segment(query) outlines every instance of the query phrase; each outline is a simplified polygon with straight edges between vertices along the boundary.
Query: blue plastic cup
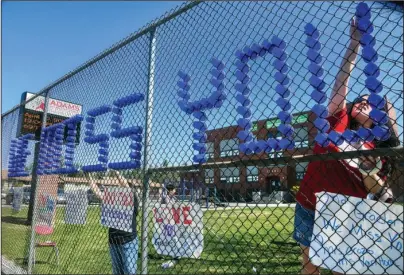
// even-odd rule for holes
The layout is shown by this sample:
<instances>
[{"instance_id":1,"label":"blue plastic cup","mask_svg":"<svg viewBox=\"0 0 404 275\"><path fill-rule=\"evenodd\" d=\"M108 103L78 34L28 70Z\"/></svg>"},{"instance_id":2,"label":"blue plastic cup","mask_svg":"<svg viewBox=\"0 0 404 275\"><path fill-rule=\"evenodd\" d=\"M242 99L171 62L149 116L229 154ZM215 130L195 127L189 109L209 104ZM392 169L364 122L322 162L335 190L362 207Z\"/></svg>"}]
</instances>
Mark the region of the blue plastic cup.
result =
<instances>
[{"instance_id":1,"label":"blue plastic cup","mask_svg":"<svg viewBox=\"0 0 404 275\"><path fill-rule=\"evenodd\" d=\"M289 111L287 110L291 109L291 105L289 101L286 99L282 98L278 98L276 101L277 105L284 111Z\"/></svg>"},{"instance_id":2,"label":"blue plastic cup","mask_svg":"<svg viewBox=\"0 0 404 275\"><path fill-rule=\"evenodd\" d=\"M314 75L312 75L309 80L309 82L315 89L320 90L320 91L324 89L326 83L321 79L318 77Z\"/></svg>"},{"instance_id":3,"label":"blue plastic cup","mask_svg":"<svg viewBox=\"0 0 404 275\"><path fill-rule=\"evenodd\" d=\"M280 140L272 138L269 138L267 141L269 147L273 149L275 151L277 151L281 149L279 145L279 142Z\"/></svg>"},{"instance_id":4,"label":"blue plastic cup","mask_svg":"<svg viewBox=\"0 0 404 275\"><path fill-rule=\"evenodd\" d=\"M187 83L182 81L178 81L177 84L178 87L186 91L189 91L190 89L190 85Z\"/></svg>"},{"instance_id":5,"label":"blue plastic cup","mask_svg":"<svg viewBox=\"0 0 404 275\"><path fill-rule=\"evenodd\" d=\"M288 88L281 84L278 84L275 89L275 90L279 95L280 96L283 98L288 98L290 95L290 90Z\"/></svg>"},{"instance_id":6,"label":"blue plastic cup","mask_svg":"<svg viewBox=\"0 0 404 275\"><path fill-rule=\"evenodd\" d=\"M247 84L240 83L236 83L235 86L236 90L244 95L249 95L251 91L251 90L248 86Z\"/></svg>"},{"instance_id":7,"label":"blue plastic cup","mask_svg":"<svg viewBox=\"0 0 404 275\"><path fill-rule=\"evenodd\" d=\"M198 154L193 157L193 161L197 163L205 163L206 161L206 155L204 154Z\"/></svg>"},{"instance_id":8,"label":"blue plastic cup","mask_svg":"<svg viewBox=\"0 0 404 275\"><path fill-rule=\"evenodd\" d=\"M216 58L213 57L210 61L213 66L217 69L221 71L222 70L223 70L225 66L224 63Z\"/></svg>"},{"instance_id":9,"label":"blue plastic cup","mask_svg":"<svg viewBox=\"0 0 404 275\"><path fill-rule=\"evenodd\" d=\"M186 99L184 100L188 100L190 99L190 95L187 91L183 90L179 90L177 93L177 95L181 98Z\"/></svg>"},{"instance_id":10,"label":"blue plastic cup","mask_svg":"<svg viewBox=\"0 0 404 275\"><path fill-rule=\"evenodd\" d=\"M292 140L288 138L284 138L280 140L279 145L280 148L286 150L290 150L295 148L295 142Z\"/></svg>"},{"instance_id":11,"label":"blue plastic cup","mask_svg":"<svg viewBox=\"0 0 404 275\"><path fill-rule=\"evenodd\" d=\"M375 46L376 42L376 40L372 35L368 33L364 33L361 38L360 41L360 42L363 47L368 46L372 47Z\"/></svg>"},{"instance_id":12,"label":"blue plastic cup","mask_svg":"<svg viewBox=\"0 0 404 275\"><path fill-rule=\"evenodd\" d=\"M287 72L289 69L289 65L285 62L278 59L275 59L272 64L275 68L277 70L282 73L287 73Z\"/></svg>"},{"instance_id":13,"label":"blue plastic cup","mask_svg":"<svg viewBox=\"0 0 404 275\"><path fill-rule=\"evenodd\" d=\"M207 130L207 127L205 123L200 121L194 121L193 124L194 128L199 129L197 130L203 131L203 132Z\"/></svg>"},{"instance_id":14,"label":"blue plastic cup","mask_svg":"<svg viewBox=\"0 0 404 275\"><path fill-rule=\"evenodd\" d=\"M245 74L242 72L238 70L237 70L235 74L237 79L241 82L241 83L246 84L250 81L250 77L246 74Z\"/></svg>"},{"instance_id":15,"label":"blue plastic cup","mask_svg":"<svg viewBox=\"0 0 404 275\"><path fill-rule=\"evenodd\" d=\"M376 62L378 58L378 55L375 49L371 46L367 46L363 48L362 52L362 56L366 63L367 62Z\"/></svg>"},{"instance_id":16,"label":"blue plastic cup","mask_svg":"<svg viewBox=\"0 0 404 275\"><path fill-rule=\"evenodd\" d=\"M360 17L366 16L369 12L370 14L370 9L368 5L366 3L362 2L357 5L355 14Z\"/></svg>"},{"instance_id":17,"label":"blue plastic cup","mask_svg":"<svg viewBox=\"0 0 404 275\"><path fill-rule=\"evenodd\" d=\"M237 121L237 122L239 126L240 127L245 130L249 130L251 128L252 124L250 119L240 118Z\"/></svg>"},{"instance_id":18,"label":"blue plastic cup","mask_svg":"<svg viewBox=\"0 0 404 275\"><path fill-rule=\"evenodd\" d=\"M330 128L330 124L328 120L323 118L319 118L319 117L315 119L314 124L317 129L321 132L327 132Z\"/></svg>"},{"instance_id":19,"label":"blue plastic cup","mask_svg":"<svg viewBox=\"0 0 404 275\"><path fill-rule=\"evenodd\" d=\"M308 47L314 50L319 51L321 48L321 43L317 40L310 36L308 36L305 41L307 46Z\"/></svg>"},{"instance_id":20,"label":"blue plastic cup","mask_svg":"<svg viewBox=\"0 0 404 275\"><path fill-rule=\"evenodd\" d=\"M292 137L294 134L294 129L291 125L287 124L280 124L277 128L279 132L280 132L286 137Z\"/></svg>"},{"instance_id":21,"label":"blue plastic cup","mask_svg":"<svg viewBox=\"0 0 404 275\"><path fill-rule=\"evenodd\" d=\"M316 90L314 90L311 94L312 99L316 101L317 103L321 104L325 102L326 102L327 98L327 96L324 92Z\"/></svg>"},{"instance_id":22,"label":"blue plastic cup","mask_svg":"<svg viewBox=\"0 0 404 275\"><path fill-rule=\"evenodd\" d=\"M207 142L207 136L205 132L195 132L197 133L193 133L192 135L194 139L202 143Z\"/></svg>"},{"instance_id":23,"label":"blue plastic cup","mask_svg":"<svg viewBox=\"0 0 404 275\"><path fill-rule=\"evenodd\" d=\"M210 70L211 75L213 76L220 81L222 81L225 77L224 73L221 71L214 68Z\"/></svg>"},{"instance_id":24,"label":"blue plastic cup","mask_svg":"<svg viewBox=\"0 0 404 275\"><path fill-rule=\"evenodd\" d=\"M211 78L210 83L216 88L218 89L216 90L222 90L224 89L224 85L222 81L215 78Z\"/></svg>"},{"instance_id":25,"label":"blue plastic cup","mask_svg":"<svg viewBox=\"0 0 404 275\"><path fill-rule=\"evenodd\" d=\"M282 85L288 85L290 81L290 80L287 74L283 74L280 72L276 72L274 76L276 81L280 83Z\"/></svg>"},{"instance_id":26,"label":"blue plastic cup","mask_svg":"<svg viewBox=\"0 0 404 275\"><path fill-rule=\"evenodd\" d=\"M178 73L178 75L184 82L188 82L190 79L190 75L189 75L183 71L181 69Z\"/></svg>"},{"instance_id":27,"label":"blue plastic cup","mask_svg":"<svg viewBox=\"0 0 404 275\"><path fill-rule=\"evenodd\" d=\"M357 134L361 140L368 142L370 142L374 140L374 136L371 129L362 127L361 127L357 130Z\"/></svg>"},{"instance_id":28,"label":"blue plastic cup","mask_svg":"<svg viewBox=\"0 0 404 275\"><path fill-rule=\"evenodd\" d=\"M380 95L373 93L371 93L368 98L368 101L370 105L374 108L381 109L385 107L386 102L383 97L380 96Z\"/></svg>"},{"instance_id":29,"label":"blue plastic cup","mask_svg":"<svg viewBox=\"0 0 404 275\"><path fill-rule=\"evenodd\" d=\"M251 59L255 59L258 55L257 53L252 50L249 46L245 46L243 49L244 54L250 58Z\"/></svg>"},{"instance_id":30,"label":"blue plastic cup","mask_svg":"<svg viewBox=\"0 0 404 275\"><path fill-rule=\"evenodd\" d=\"M272 53L272 51L275 46L266 39L262 42L261 46L262 44L263 49L264 49L270 53Z\"/></svg>"},{"instance_id":31,"label":"blue plastic cup","mask_svg":"<svg viewBox=\"0 0 404 275\"><path fill-rule=\"evenodd\" d=\"M249 65L240 61L241 60L237 60L235 64L238 70L240 70L242 73L247 74L248 74L249 70Z\"/></svg>"},{"instance_id":32,"label":"blue plastic cup","mask_svg":"<svg viewBox=\"0 0 404 275\"><path fill-rule=\"evenodd\" d=\"M344 139L342 137L341 133L339 133L333 130L332 129L328 135L328 138L331 142L337 146L341 145L344 141Z\"/></svg>"},{"instance_id":33,"label":"blue plastic cup","mask_svg":"<svg viewBox=\"0 0 404 275\"><path fill-rule=\"evenodd\" d=\"M318 52L312 49L308 49L307 53L308 59L317 64L321 63L322 61L322 55Z\"/></svg>"},{"instance_id":34,"label":"blue plastic cup","mask_svg":"<svg viewBox=\"0 0 404 275\"><path fill-rule=\"evenodd\" d=\"M384 141L389 139L391 135L389 128L385 126L376 125L372 130L372 132L376 139L379 140Z\"/></svg>"},{"instance_id":35,"label":"blue plastic cup","mask_svg":"<svg viewBox=\"0 0 404 275\"><path fill-rule=\"evenodd\" d=\"M204 143L194 143L192 147L194 147L192 148L198 151L205 149L206 151L206 144Z\"/></svg>"},{"instance_id":36,"label":"blue plastic cup","mask_svg":"<svg viewBox=\"0 0 404 275\"><path fill-rule=\"evenodd\" d=\"M305 29L305 34L312 37L313 39L317 39L318 38L320 34L316 27L315 27L310 23L306 24L306 25L304 29Z\"/></svg>"},{"instance_id":37,"label":"blue plastic cup","mask_svg":"<svg viewBox=\"0 0 404 275\"><path fill-rule=\"evenodd\" d=\"M375 64L371 62L372 63L369 63L365 66L364 71L365 75L369 77L370 76L376 77L376 78L380 75L380 71L379 67Z\"/></svg>"},{"instance_id":38,"label":"blue plastic cup","mask_svg":"<svg viewBox=\"0 0 404 275\"><path fill-rule=\"evenodd\" d=\"M213 107L218 108L222 107L224 102L223 100L219 100L215 102L213 106Z\"/></svg>"},{"instance_id":39,"label":"blue plastic cup","mask_svg":"<svg viewBox=\"0 0 404 275\"><path fill-rule=\"evenodd\" d=\"M288 124L292 122L293 117L289 112L285 111L282 111L278 113L278 117L283 123Z\"/></svg>"},{"instance_id":40,"label":"blue plastic cup","mask_svg":"<svg viewBox=\"0 0 404 275\"><path fill-rule=\"evenodd\" d=\"M237 112L245 118L247 118L251 117L251 110L249 108L241 106L238 106L237 108Z\"/></svg>"},{"instance_id":41,"label":"blue plastic cup","mask_svg":"<svg viewBox=\"0 0 404 275\"><path fill-rule=\"evenodd\" d=\"M286 42L280 38L276 36L273 36L271 40L272 44L277 47L281 49L285 49L286 45Z\"/></svg>"},{"instance_id":42,"label":"blue plastic cup","mask_svg":"<svg viewBox=\"0 0 404 275\"><path fill-rule=\"evenodd\" d=\"M378 124L386 124L388 122L389 118L386 112L382 111L378 109L374 108L370 113L369 115L372 120Z\"/></svg>"},{"instance_id":43,"label":"blue plastic cup","mask_svg":"<svg viewBox=\"0 0 404 275\"><path fill-rule=\"evenodd\" d=\"M254 152L257 153L261 153L267 150L268 146L267 142L264 140L259 140L255 142L255 148Z\"/></svg>"},{"instance_id":44,"label":"blue plastic cup","mask_svg":"<svg viewBox=\"0 0 404 275\"><path fill-rule=\"evenodd\" d=\"M363 32L368 34L372 33L374 29L373 26L372 21L371 23L370 18L364 17L363 17L358 20L358 29Z\"/></svg>"},{"instance_id":45,"label":"blue plastic cup","mask_svg":"<svg viewBox=\"0 0 404 275\"><path fill-rule=\"evenodd\" d=\"M329 139L328 140L328 135L325 133L318 133L315 138L316 143L322 147L327 147L331 143Z\"/></svg>"},{"instance_id":46,"label":"blue plastic cup","mask_svg":"<svg viewBox=\"0 0 404 275\"><path fill-rule=\"evenodd\" d=\"M314 75L318 77L321 77L323 75L324 71L322 67L322 66L319 65L314 62L310 62L310 65L308 66L308 70Z\"/></svg>"},{"instance_id":47,"label":"blue plastic cup","mask_svg":"<svg viewBox=\"0 0 404 275\"><path fill-rule=\"evenodd\" d=\"M312 107L312 111L317 115L317 117L323 118L327 118L328 116L328 112L327 107L324 106L319 104L317 104Z\"/></svg>"},{"instance_id":48,"label":"blue plastic cup","mask_svg":"<svg viewBox=\"0 0 404 275\"><path fill-rule=\"evenodd\" d=\"M177 102L179 103L178 104L181 110L187 113L190 113L191 111L191 107L187 100L181 100Z\"/></svg>"},{"instance_id":49,"label":"blue plastic cup","mask_svg":"<svg viewBox=\"0 0 404 275\"><path fill-rule=\"evenodd\" d=\"M380 93L382 91L383 87L382 83L379 81L378 81L376 77L370 76L365 80L365 86L372 92L376 93Z\"/></svg>"},{"instance_id":50,"label":"blue plastic cup","mask_svg":"<svg viewBox=\"0 0 404 275\"><path fill-rule=\"evenodd\" d=\"M246 149L247 151L248 147L246 143L243 143L239 145L239 149L241 153L246 154Z\"/></svg>"},{"instance_id":51,"label":"blue plastic cup","mask_svg":"<svg viewBox=\"0 0 404 275\"><path fill-rule=\"evenodd\" d=\"M207 117L205 113L200 111L196 111L198 112L194 112L193 115L194 117L200 121L201 121L205 122L207 119Z\"/></svg>"},{"instance_id":52,"label":"blue plastic cup","mask_svg":"<svg viewBox=\"0 0 404 275\"><path fill-rule=\"evenodd\" d=\"M241 130L243 131L239 131L237 134L237 136L240 140L244 141L248 141L249 137L251 132L248 130Z\"/></svg>"},{"instance_id":53,"label":"blue plastic cup","mask_svg":"<svg viewBox=\"0 0 404 275\"><path fill-rule=\"evenodd\" d=\"M245 53L240 50L237 50L235 53L235 55L241 62L246 63L248 62L249 58Z\"/></svg>"},{"instance_id":54,"label":"blue plastic cup","mask_svg":"<svg viewBox=\"0 0 404 275\"><path fill-rule=\"evenodd\" d=\"M277 59L281 61L285 61L287 57L286 51L285 53L284 50L277 47L274 47L272 51L272 53Z\"/></svg>"},{"instance_id":55,"label":"blue plastic cup","mask_svg":"<svg viewBox=\"0 0 404 275\"><path fill-rule=\"evenodd\" d=\"M244 144L243 148L244 152L244 154L249 155L253 154L254 152L252 148L254 148L254 141L250 141L252 142L244 143L242 144Z\"/></svg>"},{"instance_id":56,"label":"blue plastic cup","mask_svg":"<svg viewBox=\"0 0 404 275\"><path fill-rule=\"evenodd\" d=\"M259 55L263 49L262 46L258 45L260 44L255 43L253 45L252 43L251 49L252 51Z\"/></svg>"},{"instance_id":57,"label":"blue plastic cup","mask_svg":"<svg viewBox=\"0 0 404 275\"><path fill-rule=\"evenodd\" d=\"M359 141L359 137L354 130L346 129L342 134L342 138L348 142L349 143L354 143Z\"/></svg>"},{"instance_id":58,"label":"blue plastic cup","mask_svg":"<svg viewBox=\"0 0 404 275\"><path fill-rule=\"evenodd\" d=\"M244 94L237 94L236 96L236 100L241 104L242 104L243 107L250 107L251 105L251 101L248 97L243 95Z\"/></svg>"}]
</instances>

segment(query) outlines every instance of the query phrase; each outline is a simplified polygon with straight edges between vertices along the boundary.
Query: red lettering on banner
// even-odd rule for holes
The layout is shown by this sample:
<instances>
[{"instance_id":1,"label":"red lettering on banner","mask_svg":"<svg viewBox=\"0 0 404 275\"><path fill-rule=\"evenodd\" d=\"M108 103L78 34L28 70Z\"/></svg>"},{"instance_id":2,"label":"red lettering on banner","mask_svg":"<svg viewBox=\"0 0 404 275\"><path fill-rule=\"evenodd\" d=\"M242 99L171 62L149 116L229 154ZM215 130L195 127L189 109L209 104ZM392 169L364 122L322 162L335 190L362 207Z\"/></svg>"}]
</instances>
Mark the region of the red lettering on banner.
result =
<instances>
[{"instance_id":1,"label":"red lettering on banner","mask_svg":"<svg viewBox=\"0 0 404 275\"><path fill-rule=\"evenodd\" d=\"M157 216L158 214L158 212L156 208L153 209L154 213L154 216L156 220L156 222L161 223L163 222L163 218Z\"/></svg>"},{"instance_id":2,"label":"red lettering on banner","mask_svg":"<svg viewBox=\"0 0 404 275\"><path fill-rule=\"evenodd\" d=\"M112 193L106 190L105 192L104 201L106 204L111 204L113 202Z\"/></svg>"},{"instance_id":3,"label":"red lettering on banner","mask_svg":"<svg viewBox=\"0 0 404 275\"><path fill-rule=\"evenodd\" d=\"M178 224L180 223L180 218L181 210L179 207L178 209L172 208L172 212L174 220L175 223Z\"/></svg>"},{"instance_id":4,"label":"red lettering on banner","mask_svg":"<svg viewBox=\"0 0 404 275\"><path fill-rule=\"evenodd\" d=\"M183 212L182 210L182 212L184 217L184 224L187 225L191 225L192 223L192 219L187 219L188 215L189 217L189 212L191 209L191 207L189 206L186 206L182 207Z\"/></svg>"}]
</instances>

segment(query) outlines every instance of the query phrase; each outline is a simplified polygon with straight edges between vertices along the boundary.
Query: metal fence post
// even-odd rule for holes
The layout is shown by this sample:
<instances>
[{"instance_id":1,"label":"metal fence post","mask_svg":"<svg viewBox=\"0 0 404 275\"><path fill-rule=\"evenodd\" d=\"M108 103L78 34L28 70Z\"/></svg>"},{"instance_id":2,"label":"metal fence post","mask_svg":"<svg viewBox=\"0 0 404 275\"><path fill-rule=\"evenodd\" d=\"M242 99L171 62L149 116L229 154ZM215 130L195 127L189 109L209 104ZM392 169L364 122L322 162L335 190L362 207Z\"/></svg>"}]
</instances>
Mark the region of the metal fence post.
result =
<instances>
[{"instance_id":1,"label":"metal fence post","mask_svg":"<svg viewBox=\"0 0 404 275\"><path fill-rule=\"evenodd\" d=\"M146 97L146 111L145 130L144 153L143 152L144 160L143 173L144 177L143 184L142 211L141 247L142 251L141 256L141 274L148 274L147 266L148 268L148 243L149 223L148 219L149 207L149 174L148 170L149 166L148 161L148 157L150 142L152 122L153 106L154 80L155 58L155 54L156 40L155 33L156 29L155 28L150 31L149 57L148 80L148 89Z\"/></svg>"},{"instance_id":2,"label":"metal fence post","mask_svg":"<svg viewBox=\"0 0 404 275\"><path fill-rule=\"evenodd\" d=\"M32 274L32 270L34 262L35 248L35 225L37 213L36 208L37 197L38 197L37 187L40 182L37 173L37 166L40 148L40 140L35 145L35 149L34 164L32 172L31 194L34 194L34 198L32 202L32 207L30 201L30 206L32 210L31 217L29 212L28 215L28 219L33 218L30 220L31 224L31 233L29 249L28 264L28 274ZM46 91L45 102L44 101L45 106L44 113L42 119L42 123L41 130L46 127L48 107L49 97L49 91L50 90ZM32 201L32 196L31 199Z\"/></svg>"}]
</instances>

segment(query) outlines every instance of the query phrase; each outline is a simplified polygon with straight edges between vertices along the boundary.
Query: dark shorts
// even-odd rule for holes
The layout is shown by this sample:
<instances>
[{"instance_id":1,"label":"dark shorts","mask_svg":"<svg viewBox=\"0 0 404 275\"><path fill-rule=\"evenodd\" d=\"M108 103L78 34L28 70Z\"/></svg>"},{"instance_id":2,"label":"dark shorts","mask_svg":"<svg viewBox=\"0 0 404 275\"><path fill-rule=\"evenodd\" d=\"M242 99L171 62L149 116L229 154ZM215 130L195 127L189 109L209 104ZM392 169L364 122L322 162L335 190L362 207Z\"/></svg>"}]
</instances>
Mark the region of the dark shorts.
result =
<instances>
[{"instance_id":1,"label":"dark shorts","mask_svg":"<svg viewBox=\"0 0 404 275\"><path fill-rule=\"evenodd\" d=\"M296 203L295 212L294 229L293 238L300 244L308 247L310 246L313 230L314 224L315 212L311 210L306 209L303 207L298 203Z\"/></svg>"}]
</instances>

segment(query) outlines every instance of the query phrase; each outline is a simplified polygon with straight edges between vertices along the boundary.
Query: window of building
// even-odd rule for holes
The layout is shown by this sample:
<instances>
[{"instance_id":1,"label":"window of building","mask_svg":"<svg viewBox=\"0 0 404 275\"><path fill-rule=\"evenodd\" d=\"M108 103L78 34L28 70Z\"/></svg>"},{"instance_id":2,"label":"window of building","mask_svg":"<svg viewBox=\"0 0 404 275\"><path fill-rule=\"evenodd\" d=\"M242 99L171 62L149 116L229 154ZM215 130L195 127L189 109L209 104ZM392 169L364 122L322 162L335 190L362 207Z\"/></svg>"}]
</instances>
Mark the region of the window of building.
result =
<instances>
[{"instance_id":1,"label":"window of building","mask_svg":"<svg viewBox=\"0 0 404 275\"><path fill-rule=\"evenodd\" d=\"M250 183L258 182L258 179L259 171L258 167L254 166L247 166L246 169L247 178L247 182Z\"/></svg>"},{"instance_id":2,"label":"window of building","mask_svg":"<svg viewBox=\"0 0 404 275\"><path fill-rule=\"evenodd\" d=\"M308 127L302 127L300 128L296 128L295 131L295 147L298 148L302 148L310 146L309 145Z\"/></svg>"},{"instance_id":3,"label":"window of building","mask_svg":"<svg viewBox=\"0 0 404 275\"><path fill-rule=\"evenodd\" d=\"M298 181L302 180L304 175L306 172L308 164L308 162L301 162L296 164L296 178Z\"/></svg>"},{"instance_id":4,"label":"window of building","mask_svg":"<svg viewBox=\"0 0 404 275\"><path fill-rule=\"evenodd\" d=\"M220 168L220 182L222 183L226 183L230 184L239 183L240 180L239 175L240 175L239 168L235 167L231 167L227 168Z\"/></svg>"},{"instance_id":5,"label":"window of building","mask_svg":"<svg viewBox=\"0 0 404 275\"><path fill-rule=\"evenodd\" d=\"M205 172L205 183L208 184L213 184L214 182L214 169L206 169Z\"/></svg>"},{"instance_id":6,"label":"window of building","mask_svg":"<svg viewBox=\"0 0 404 275\"><path fill-rule=\"evenodd\" d=\"M206 155L207 159L211 159L214 158L214 144L213 142L210 142L206 143L206 149L207 147Z\"/></svg>"},{"instance_id":7,"label":"window of building","mask_svg":"<svg viewBox=\"0 0 404 275\"><path fill-rule=\"evenodd\" d=\"M238 156L239 154L239 142L237 138L233 139L223 140L220 142L220 157Z\"/></svg>"}]
</instances>

